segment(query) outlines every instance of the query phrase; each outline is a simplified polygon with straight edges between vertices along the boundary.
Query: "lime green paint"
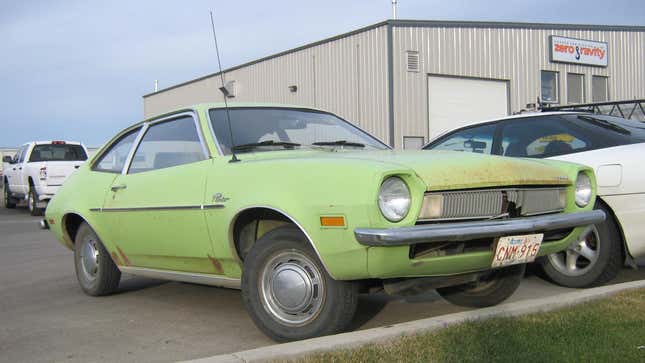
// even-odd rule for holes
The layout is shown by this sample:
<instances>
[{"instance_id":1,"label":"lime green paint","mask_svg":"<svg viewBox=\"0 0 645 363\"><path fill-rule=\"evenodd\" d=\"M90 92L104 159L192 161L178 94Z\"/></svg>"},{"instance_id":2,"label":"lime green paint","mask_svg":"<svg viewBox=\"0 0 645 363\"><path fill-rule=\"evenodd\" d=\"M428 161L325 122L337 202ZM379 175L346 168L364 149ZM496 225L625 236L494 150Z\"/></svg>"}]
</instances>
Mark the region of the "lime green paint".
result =
<instances>
[{"instance_id":1,"label":"lime green paint","mask_svg":"<svg viewBox=\"0 0 645 363\"><path fill-rule=\"evenodd\" d=\"M390 151L332 150L327 147L239 154L240 162L230 163L231 156L220 156L207 120L207 109L222 105L198 105L193 108L177 111L192 111L199 119L202 135L212 158L199 162L170 168L125 175L91 171L90 167L102 150L71 177L49 204L46 218L56 220L51 228L61 242L72 249L72 242L62 229L63 219L72 213L79 215L90 224L110 252L123 251L132 266L220 274L234 278L241 277L241 263L234 248L233 225L239 213L252 208L267 208L280 212L301 227L310 240L330 274L337 279L349 279L441 275L487 269L492 259L490 252L410 261L407 247L365 247L356 242L353 230L360 227L384 228L414 225L425 191L528 185L568 185L568 203L566 212L590 210L591 205L581 210L574 203L572 182L581 169L590 174L595 186L594 174L589 168L571 163L540 160L526 160L448 151ZM413 198L411 210L400 223L389 222L381 214L377 205L378 188L384 179L394 175L401 177L409 187ZM222 204L223 208L152 211L89 211L98 208L128 208L200 205ZM322 228L319 219L323 216L343 215L346 220L346 228ZM560 251L575 237L574 233L566 239L543 246L541 253ZM127 189L112 192L109 187L127 183ZM276 106L264 104L234 104L233 107ZM213 201L217 192L229 200L223 202Z\"/></svg>"}]
</instances>

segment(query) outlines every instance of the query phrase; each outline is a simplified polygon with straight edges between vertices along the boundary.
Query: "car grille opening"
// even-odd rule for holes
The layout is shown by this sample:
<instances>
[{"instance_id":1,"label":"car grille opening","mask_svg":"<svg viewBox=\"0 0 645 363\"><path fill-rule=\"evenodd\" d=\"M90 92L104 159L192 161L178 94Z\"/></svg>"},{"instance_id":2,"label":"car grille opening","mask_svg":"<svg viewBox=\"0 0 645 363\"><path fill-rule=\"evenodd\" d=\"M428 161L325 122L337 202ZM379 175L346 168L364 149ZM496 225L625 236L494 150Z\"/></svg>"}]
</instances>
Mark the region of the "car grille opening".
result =
<instances>
[{"instance_id":1,"label":"car grille opening","mask_svg":"<svg viewBox=\"0 0 645 363\"><path fill-rule=\"evenodd\" d=\"M436 222L450 220L487 219L492 218L530 216L562 212L566 205L566 187L536 187L532 188L512 188L434 192L425 193L422 207L417 222Z\"/></svg>"},{"instance_id":2,"label":"car grille opening","mask_svg":"<svg viewBox=\"0 0 645 363\"><path fill-rule=\"evenodd\" d=\"M484 238L458 242L438 242L422 243L410 245L409 256L410 259L420 259L449 256L461 254L481 252L493 252L497 238ZM573 231L573 227L565 229L549 231L544 233L542 244L546 244L564 239Z\"/></svg>"}]
</instances>

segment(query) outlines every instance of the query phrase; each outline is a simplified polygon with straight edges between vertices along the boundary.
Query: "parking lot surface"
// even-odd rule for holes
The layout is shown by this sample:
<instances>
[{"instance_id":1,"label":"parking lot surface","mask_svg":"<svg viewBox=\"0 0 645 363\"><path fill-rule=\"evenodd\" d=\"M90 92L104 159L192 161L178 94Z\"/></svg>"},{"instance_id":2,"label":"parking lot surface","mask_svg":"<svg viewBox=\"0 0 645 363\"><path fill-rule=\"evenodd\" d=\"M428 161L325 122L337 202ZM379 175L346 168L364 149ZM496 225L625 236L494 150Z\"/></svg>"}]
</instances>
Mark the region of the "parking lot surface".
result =
<instances>
[{"instance_id":1,"label":"parking lot surface","mask_svg":"<svg viewBox=\"0 0 645 363\"><path fill-rule=\"evenodd\" d=\"M105 297L90 297L85 295L77 285L74 273L72 252L60 245L50 232L37 229L37 217L31 217L25 209L8 210L0 207L0 362L61 362L122 361L151 362L165 362L197 358L249 349L272 344L253 324L245 311L238 291L190 284L160 281L124 275L118 293ZM465 310L441 300L434 292L413 298L390 297L384 294L362 296L359 305L359 312L353 324L355 329L365 329ZM553 285L535 276L528 276L509 302L564 293L572 290ZM645 279L645 269L636 270L624 269L615 282Z\"/></svg>"}]
</instances>

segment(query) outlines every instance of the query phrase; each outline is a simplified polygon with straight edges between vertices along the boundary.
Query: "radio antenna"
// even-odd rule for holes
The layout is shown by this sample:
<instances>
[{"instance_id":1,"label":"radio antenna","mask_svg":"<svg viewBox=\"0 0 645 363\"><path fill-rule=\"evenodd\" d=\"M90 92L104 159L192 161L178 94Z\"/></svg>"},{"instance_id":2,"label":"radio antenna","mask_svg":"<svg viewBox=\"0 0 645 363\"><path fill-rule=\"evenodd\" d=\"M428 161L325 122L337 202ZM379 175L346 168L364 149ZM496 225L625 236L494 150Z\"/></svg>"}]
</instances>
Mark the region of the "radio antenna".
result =
<instances>
[{"instance_id":1,"label":"radio antenna","mask_svg":"<svg viewBox=\"0 0 645 363\"><path fill-rule=\"evenodd\" d=\"M213 15L213 11L210 11L210 17L214 42L217 56L220 77L221 81L221 85L220 90L222 93L224 100L226 114L229 131L230 135L231 149L232 157L230 161L231 163L240 161L237 157L235 153L235 144L233 139L233 135L232 126L229 109L227 101L228 95L228 91L225 84L224 74L222 70L220 56L216 34Z\"/></svg>"}]
</instances>

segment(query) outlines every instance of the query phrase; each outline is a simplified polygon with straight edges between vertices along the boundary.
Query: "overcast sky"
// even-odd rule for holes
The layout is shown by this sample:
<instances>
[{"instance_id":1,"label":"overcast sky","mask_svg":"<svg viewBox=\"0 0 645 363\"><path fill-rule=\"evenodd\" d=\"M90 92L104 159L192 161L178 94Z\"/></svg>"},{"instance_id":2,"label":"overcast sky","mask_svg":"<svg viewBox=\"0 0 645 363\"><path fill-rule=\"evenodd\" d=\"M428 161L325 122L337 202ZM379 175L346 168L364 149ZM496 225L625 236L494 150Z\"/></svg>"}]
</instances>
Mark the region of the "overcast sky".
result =
<instances>
[{"instance_id":1,"label":"overcast sky","mask_svg":"<svg viewBox=\"0 0 645 363\"><path fill-rule=\"evenodd\" d=\"M149 0L127 1L0 0L0 146L15 146L34 139L64 139L81 141L90 146L99 146L122 128L140 120L143 115L142 95L153 92L154 80L163 88L216 71L216 60L212 42L208 10L214 10L224 68L381 21L391 16L390 0L252 1L171 1ZM441 0L399 0L399 19L473 20L601 24L645 25L645 0L549 0L535 1L489 0L485 1Z\"/></svg>"}]
</instances>

